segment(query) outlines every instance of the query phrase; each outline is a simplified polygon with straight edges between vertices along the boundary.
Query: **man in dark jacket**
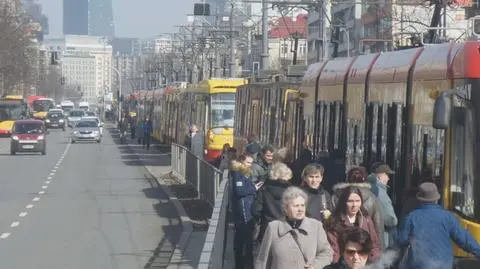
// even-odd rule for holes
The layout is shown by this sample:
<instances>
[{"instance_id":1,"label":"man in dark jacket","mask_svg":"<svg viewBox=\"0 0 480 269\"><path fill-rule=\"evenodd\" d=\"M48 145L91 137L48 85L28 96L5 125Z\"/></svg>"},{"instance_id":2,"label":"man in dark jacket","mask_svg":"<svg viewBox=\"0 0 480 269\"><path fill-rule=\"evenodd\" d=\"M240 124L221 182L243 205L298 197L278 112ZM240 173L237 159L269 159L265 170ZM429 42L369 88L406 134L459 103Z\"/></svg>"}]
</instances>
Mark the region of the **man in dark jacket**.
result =
<instances>
[{"instance_id":1,"label":"man in dark jacket","mask_svg":"<svg viewBox=\"0 0 480 269\"><path fill-rule=\"evenodd\" d=\"M245 152L250 155L254 155L260 152L262 148L258 142L258 139L256 135L254 134L252 134L248 139L248 144L246 145Z\"/></svg>"},{"instance_id":2,"label":"man in dark jacket","mask_svg":"<svg viewBox=\"0 0 480 269\"><path fill-rule=\"evenodd\" d=\"M273 146L269 145L265 145L267 146L264 146L259 154L258 153L256 159L254 162L252 166L253 171L253 175L259 180L264 182L267 178L273 162L274 150Z\"/></svg>"},{"instance_id":3,"label":"man in dark jacket","mask_svg":"<svg viewBox=\"0 0 480 269\"><path fill-rule=\"evenodd\" d=\"M453 251L451 241L455 242L458 246L466 252L473 254L478 259L480 259L480 246L476 239L465 229L461 226L456 217L437 204L440 197L437 187L434 183L427 182L421 184L417 193L417 198L421 203L420 207L416 209L406 216L405 220L398 232L397 242L401 246L407 249L399 268L404 269L451 269L453 266Z\"/></svg>"}]
</instances>

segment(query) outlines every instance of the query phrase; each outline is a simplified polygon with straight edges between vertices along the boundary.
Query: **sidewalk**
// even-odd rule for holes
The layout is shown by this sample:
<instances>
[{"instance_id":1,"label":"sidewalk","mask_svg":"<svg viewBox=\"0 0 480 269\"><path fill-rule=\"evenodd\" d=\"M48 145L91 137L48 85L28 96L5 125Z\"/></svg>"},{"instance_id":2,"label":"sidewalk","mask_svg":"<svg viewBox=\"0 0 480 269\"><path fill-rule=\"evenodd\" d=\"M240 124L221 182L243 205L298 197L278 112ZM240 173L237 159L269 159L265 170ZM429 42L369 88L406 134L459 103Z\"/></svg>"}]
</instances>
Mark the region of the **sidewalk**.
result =
<instances>
[{"instance_id":1,"label":"sidewalk","mask_svg":"<svg viewBox=\"0 0 480 269\"><path fill-rule=\"evenodd\" d=\"M157 144L151 145L150 150L144 149L141 145L137 145L135 141L128 139L127 144L132 152L145 167L150 176L156 180L159 187L168 195L170 200L177 210L183 230L179 240L171 254L170 261L166 268L171 269L175 268L188 269L193 269L197 266L206 236L208 228L208 219L211 217L212 209L209 204L196 198L197 194L195 189L188 185L182 184L180 180L172 176L170 164L170 146ZM161 253L153 259L147 268L165 268L165 260L167 253Z\"/></svg>"}]
</instances>

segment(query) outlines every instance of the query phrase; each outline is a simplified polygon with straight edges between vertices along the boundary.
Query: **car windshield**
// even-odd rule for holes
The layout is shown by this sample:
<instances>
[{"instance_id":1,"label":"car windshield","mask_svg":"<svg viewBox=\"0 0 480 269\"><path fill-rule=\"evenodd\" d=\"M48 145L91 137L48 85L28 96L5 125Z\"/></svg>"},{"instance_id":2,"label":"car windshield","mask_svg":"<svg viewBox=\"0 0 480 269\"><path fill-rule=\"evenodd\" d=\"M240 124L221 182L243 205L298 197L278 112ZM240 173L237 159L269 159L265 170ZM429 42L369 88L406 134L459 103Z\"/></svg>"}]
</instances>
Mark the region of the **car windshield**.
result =
<instances>
[{"instance_id":1,"label":"car windshield","mask_svg":"<svg viewBox=\"0 0 480 269\"><path fill-rule=\"evenodd\" d=\"M64 118L64 115L60 112L56 112L52 113L48 113L47 115L47 118L51 119Z\"/></svg>"},{"instance_id":2,"label":"car windshield","mask_svg":"<svg viewBox=\"0 0 480 269\"><path fill-rule=\"evenodd\" d=\"M87 113L86 111L86 115L89 116L95 116L95 113L93 112L88 111Z\"/></svg>"},{"instance_id":3,"label":"car windshield","mask_svg":"<svg viewBox=\"0 0 480 269\"><path fill-rule=\"evenodd\" d=\"M98 123L96 121L92 120L87 120L89 121L79 121L76 125L77 128L83 128L94 127L98 127Z\"/></svg>"},{"instance_id":4,"label":"car windshield","mask_svg":"<svg viewBox=\"0 0 480 269\"><path fill-rule=\"evenodd\" d=\"M15 125L14 132L18 134L42 134L43 132L42 124L40 123L15 123Z\"/></svg>"},{"instance_id":5,"label":"car windshield","mask_svg":"<svg viewBox=\"0 0 480 269\"><path fill-rule=\"evenodd\" d=\"M85 114L85 112L83 111L70 111L69 114L70 117L83 117Z\"/></svg>"}]
</instances>

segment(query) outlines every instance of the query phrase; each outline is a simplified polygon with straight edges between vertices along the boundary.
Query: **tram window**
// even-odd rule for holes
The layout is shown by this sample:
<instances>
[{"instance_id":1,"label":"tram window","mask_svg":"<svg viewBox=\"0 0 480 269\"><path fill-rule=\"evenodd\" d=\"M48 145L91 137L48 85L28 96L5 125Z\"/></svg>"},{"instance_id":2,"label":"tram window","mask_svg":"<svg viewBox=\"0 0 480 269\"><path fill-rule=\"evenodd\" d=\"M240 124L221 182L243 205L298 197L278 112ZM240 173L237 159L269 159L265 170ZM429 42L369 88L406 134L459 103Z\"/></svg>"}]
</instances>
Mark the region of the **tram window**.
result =
<instances>
[{"instance_id":1,"label":"tram window","mask_svg":"<svg viewBox=\"0 0 480 269\"><path fill-rule=\"evenodd\" d=\"M452 142L453 146L451 183L450 190L452 194L452 204L454 209L464 215L471 218L480 217L475 215L474 177L475 167L474 151L475 147L474 141L475 137L475 128L472 109L465 105L465 107L454 107L453 112L452 128L453 138Z\"/></svg>"}]
</instances>

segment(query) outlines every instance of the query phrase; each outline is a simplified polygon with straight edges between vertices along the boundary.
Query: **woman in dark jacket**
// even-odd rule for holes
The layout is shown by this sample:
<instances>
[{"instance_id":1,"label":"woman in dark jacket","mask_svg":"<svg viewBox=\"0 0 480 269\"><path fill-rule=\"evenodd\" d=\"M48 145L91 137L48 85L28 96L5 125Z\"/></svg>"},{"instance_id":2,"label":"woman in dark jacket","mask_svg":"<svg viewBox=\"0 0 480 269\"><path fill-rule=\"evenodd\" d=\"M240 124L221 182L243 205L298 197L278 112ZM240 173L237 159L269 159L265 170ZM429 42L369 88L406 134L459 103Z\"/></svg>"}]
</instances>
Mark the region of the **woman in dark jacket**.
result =
<instances>
[{"instance_id":1,"label":"woman in dark jacket","mask_svg":"<svg viewBox=\"0 0 480 269\"><path fill-rule=\"evenodd\" d=\"M373 247L369 257L371 262L379 258L381 251L376 230L372 220L363 206L363 202L362 193L360 189L356 187L349 187L344 189L339 199L331 218L325 222L325 227L327 231L327 236L334 252L333 261L334 263L338 262L341 256L340 248L341 238L347 230L353 227L358 227L368 232L372 240Z\"/></svg>"},{"instance_id":2,"label":"woman in dark jacket","mask_svg":"<svg viewBox=\"0 0 480 269\"><path fill-rule=\"evenodd\" d=\"M283 163L275 163L270 170L269 175L261 189L257 192L252 208L252 213L256 221L260 223L260 231L257 240L261 241L264 233L269 222L284 218L284 214L282 204L282 196L284 191L291 186L290 180L292 179L292 171Z\"/></svg>"},{"instance_id":3,"label":"woman in dark jacket","mask_svg":"<svg viewBox=\"0 0 480 269\"><path fill-rule=\"evenodd\" d=\"M234 218L235 232L234 236L235 268L244 269L245 266L253 266L253 244L252 239L254 223L251 209L255 194L261 183L257 184L254 184L251 179L252 172L251 167L254 159L250 156L241 156L238 161L232 161L230 168L231 168L232 188L232 209Z\"/></svg>"},{"instance_id":4,"label":"woman in dark jacket","mask_svg":"<svg viewBox=\"0 0 480 269\"><path fill-rule=\"evenodd\" d=\"M385 249L384 244L383 236L384 232L384 222L380 212L381 208L380 202L371 189L371 185L369 183L365 182L367 174L366 173L366 169L362 167L354 167L349 170L347 177L347 182L334 185L332 198L333 200L333 205L335 206L339 198L344 190L349 187L355 187L359 188L362 194L363 202L362 206L366 211L373 221L378 235L383 235L378 237L380 246L383 250Z\"/></svg>"},{"instance_id":5,"label":"woman in dark jacket","mask_svg":"<svg viewBox=\"0 0 480 269\"><path fill-rule=\"evenodd\" d=\"M332 201L330 195L321 185L323 180L324 170L323 166L319 164L307 164L301 173L302 183L302 187L308 195L307 210L307 216L318 220L323 221L329 218L333 209Z\"/></svg>"}]
</instances>

